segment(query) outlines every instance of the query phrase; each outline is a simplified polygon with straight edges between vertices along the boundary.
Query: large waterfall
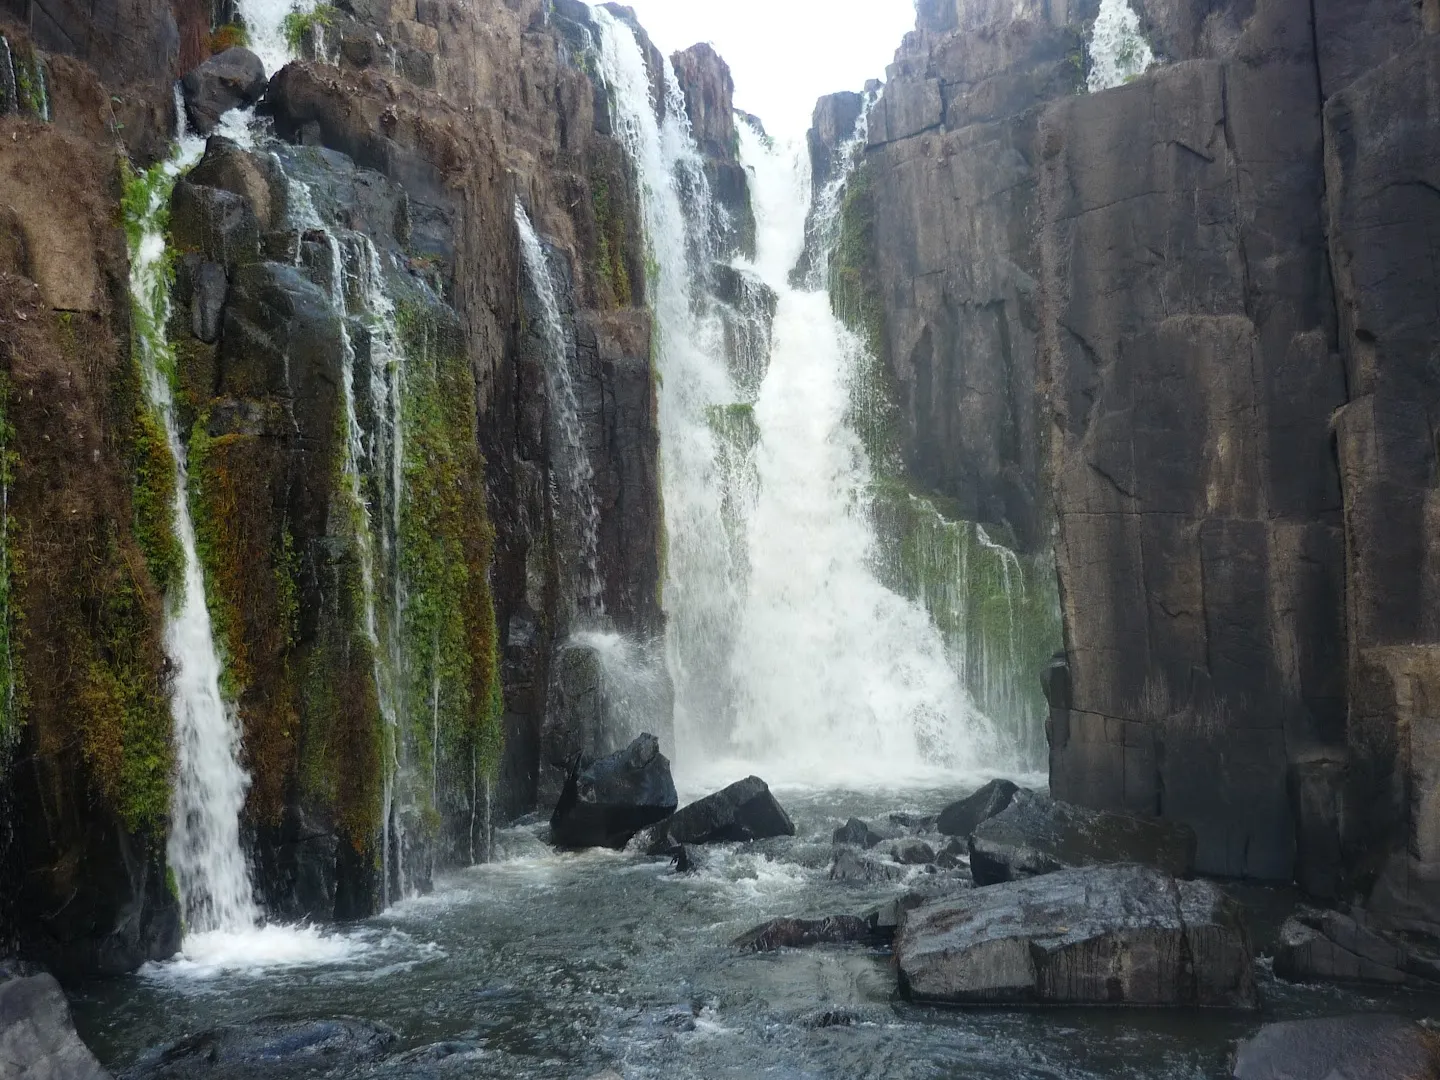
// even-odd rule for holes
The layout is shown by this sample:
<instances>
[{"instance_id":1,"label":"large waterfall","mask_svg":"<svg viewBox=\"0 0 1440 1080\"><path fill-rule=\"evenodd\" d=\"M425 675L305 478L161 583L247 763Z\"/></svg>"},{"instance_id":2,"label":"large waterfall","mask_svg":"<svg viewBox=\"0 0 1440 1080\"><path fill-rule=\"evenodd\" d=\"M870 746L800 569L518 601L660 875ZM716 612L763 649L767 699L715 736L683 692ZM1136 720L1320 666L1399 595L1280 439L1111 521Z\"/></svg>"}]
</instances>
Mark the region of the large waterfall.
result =
<instances>
[{"instance_id":1,"label":"large waterfall","mask_svg":"<svg viewBox=\"0 0 1440 1080\"><path fill-rule=\"evenodd\" d=\"M869 499L870 465L849 417L849 384L864 347L834 316L824 291L792 289L788 277L803 248L810 183L797 155L741 125L742 151L751 170L758 233L754 273L778 295L769 369L752 408L726 361L720 317L705 287L716 255L709 231L711 202L674 75L666 63L664 119L656 118L643 56L631 30L599 8L602 74L612 92L617 125L637 171L653 271L650 298L657 322L662 458L668 551L665 597L670 665L675 684L679 766L687 771L729 756L762 764L769 778L841 783L893 779L931 769L972 769L993 756L992 726L971 702L924 607L881 584Z\"/></svg>"}]
</instances>

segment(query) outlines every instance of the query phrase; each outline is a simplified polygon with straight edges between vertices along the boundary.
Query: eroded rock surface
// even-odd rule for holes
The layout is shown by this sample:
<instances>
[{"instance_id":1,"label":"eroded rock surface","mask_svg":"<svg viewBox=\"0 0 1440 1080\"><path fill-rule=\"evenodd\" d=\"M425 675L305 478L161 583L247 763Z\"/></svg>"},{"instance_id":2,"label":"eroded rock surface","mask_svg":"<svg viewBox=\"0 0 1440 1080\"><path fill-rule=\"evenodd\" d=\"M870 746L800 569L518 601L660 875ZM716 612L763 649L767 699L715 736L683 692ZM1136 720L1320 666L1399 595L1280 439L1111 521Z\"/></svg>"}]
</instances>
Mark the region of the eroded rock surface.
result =
<instances>
[{"instance_id":1,"label":"eroded rock surface","mask_svg":"<svg viewBox=\"0 0 1440 1080\"><path fill-rule=\"evenodd\" d=\"M902 991L911 999L963 1003L1100 1004L1257 1007L1250 942L1236 906L1212 883L1180 881L1154 870L1129 866L1064 870L1035 879L968 891L902 913L894 947Z\"/></svg>"}]
</instances>

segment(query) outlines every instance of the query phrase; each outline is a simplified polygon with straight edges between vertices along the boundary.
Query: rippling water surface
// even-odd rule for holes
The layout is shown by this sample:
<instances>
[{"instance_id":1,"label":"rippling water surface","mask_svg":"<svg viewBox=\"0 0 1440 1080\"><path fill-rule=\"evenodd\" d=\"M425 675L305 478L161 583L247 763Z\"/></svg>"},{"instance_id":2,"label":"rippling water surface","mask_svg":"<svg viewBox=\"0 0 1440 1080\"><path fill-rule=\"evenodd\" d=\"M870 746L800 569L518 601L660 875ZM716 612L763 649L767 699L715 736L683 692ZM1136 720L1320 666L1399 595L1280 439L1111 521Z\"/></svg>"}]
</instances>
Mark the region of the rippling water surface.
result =
<instances>
[{"instance_id":1,"label":"rippling water surface","mask_svg":"<svg viewBox=\"0 0 1440 1080\"><path fill-rule=\"evenodd\" d=\"M74 1002L80 1032L111 1068L124 1069L144 1048L219 1024L276 1015L299 1018L347 1015L386 1022L401 1035L395 1058L360 1074L367 1077L587 1077L611 1068L629 1080L645 1078L1157 1078L1227 1078L1230 1050L1264 1019L1382 1009L1422 1015L1440 1013L1435 997L1288 986L1264 977L1265 1015L1119 1010L949 1010L912 1006L898 999L889 955L856 946L742 955L728 945L734 937L769 917L859 911L904 890L904 883L855 886L828 882L831 829L851 813L879 822L892 810L934 812L965 790L915 788L854 793L776 789L798 825L795 839L709 848L703 871L677 876L666 862L626 853L555 854L539 838L540 826L503 831L504 861L443 876L435 891L340 932L260 934L226 948L211 942L203 954L81 989ZM441 1042L456 1043L440 1061L404 1064L404 1051Z\"/></svg>"}]
</instances>

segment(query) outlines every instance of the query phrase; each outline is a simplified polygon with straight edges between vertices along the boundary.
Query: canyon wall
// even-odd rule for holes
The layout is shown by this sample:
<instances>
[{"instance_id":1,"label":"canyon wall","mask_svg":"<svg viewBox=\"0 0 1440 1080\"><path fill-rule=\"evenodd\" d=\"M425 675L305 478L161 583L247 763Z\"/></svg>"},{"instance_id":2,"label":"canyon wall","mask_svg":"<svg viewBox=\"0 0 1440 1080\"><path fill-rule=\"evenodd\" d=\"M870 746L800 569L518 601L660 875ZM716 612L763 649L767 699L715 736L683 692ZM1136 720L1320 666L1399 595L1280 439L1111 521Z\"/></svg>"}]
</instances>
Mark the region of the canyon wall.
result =
<instances>
[{"instance_id":1,"label":"canyon wall","mask_svg":"<svg viewBox=\"0 0 1440 1080\"><path fill-rule=\"evenodd\" d=\"M298 30L302 59L274 73L260 106L280 143L249 150L217 134L170 195L164 237L174 280L167 346L208 602L250 779L241 830L265 910L283 918L363 917L399 889L426 888L433 868L485 858L492 825L535 808L553 761L543 754L556 660L572 629L566 523L557 520L558 421L546 367L564 361L574 374L578 441L589 454L597 513L595 555L609 627L643 641L663 633L658 445L643 237L633 176L595 72L591 10L574 1L382 2L336 8ZM0 103L0 364L4 364L3 685L0 940L70 976L123 971L175 951L181 919L165 853L173 757L162 617L174 583L171 460L141 394L140 337L155 331L131 305L125 225L166 182L157 168L175 125L172 81L233 41L233 9L135 4L95 8L6 0L0 26L21 76ZM734 156L728 69L710 52L678 66L690 115L727 184L732 250L754 242L747 190ZM516 202L535 224L559 288L568 355L552 357L517 241ZM397 386L393 413L367 387ZM370 550L356 516L361 505L378 542Z\"/></svg>"},{"instance_id":2,"label":"canyon wall","mask_svg":"<svg viewBox=\"0 0 1440 1080\"><path fill-rule=\"evenodd\" d=\"M1053 547L1063 612L1064 654L1046 672L1051 788L1062 799L1182 819L1196 827L1203 872L1297 882L1318 898L1362 899L1382 922L1433 928L1440 916L1434 800L1436 706L1437 342L1431 250L1439 223L1434 5L1384 0L1358 5L1302 0L1144 0L1133 5L1159 63L1113 88L1087 93L1087 38L1097 5L926 0L870 116L868 146L854 182L873 208L860 268L879 304L879 342L894 389L907 469L926 489L955 499L961 515L997 526L1024 551Z\"/></svg>"}]
</instances>

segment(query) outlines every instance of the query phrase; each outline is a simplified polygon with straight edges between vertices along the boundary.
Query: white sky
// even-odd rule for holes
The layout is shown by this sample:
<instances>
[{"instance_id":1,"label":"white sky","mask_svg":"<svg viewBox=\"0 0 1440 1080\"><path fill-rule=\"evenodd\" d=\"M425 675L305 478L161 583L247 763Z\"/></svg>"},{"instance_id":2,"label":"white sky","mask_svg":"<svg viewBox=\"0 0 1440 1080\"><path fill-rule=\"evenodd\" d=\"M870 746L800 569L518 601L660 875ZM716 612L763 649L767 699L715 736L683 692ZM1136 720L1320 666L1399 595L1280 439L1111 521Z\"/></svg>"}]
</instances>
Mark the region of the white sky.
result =
<instances>
[{"instance_id":1,"label":"white sky","mask_svg":"<svg viewBox=\"0 0 1440 1080\"><path fill-rule=\"evenodd\" d=\"M773 135L792 136L805 132L816 100L821 95L842 90L860 90L868 78L882 78L903 36L914 27L913 0L633 0L621 0L630 4L658 47L668 55L700 41L709 41L730 65L736 85L735 106L758 115Z\"/></svg>"}]
</instances>

